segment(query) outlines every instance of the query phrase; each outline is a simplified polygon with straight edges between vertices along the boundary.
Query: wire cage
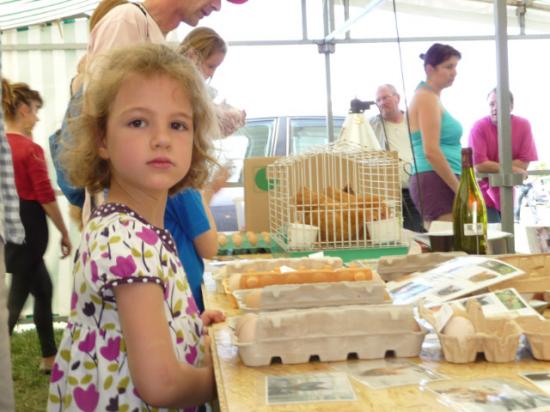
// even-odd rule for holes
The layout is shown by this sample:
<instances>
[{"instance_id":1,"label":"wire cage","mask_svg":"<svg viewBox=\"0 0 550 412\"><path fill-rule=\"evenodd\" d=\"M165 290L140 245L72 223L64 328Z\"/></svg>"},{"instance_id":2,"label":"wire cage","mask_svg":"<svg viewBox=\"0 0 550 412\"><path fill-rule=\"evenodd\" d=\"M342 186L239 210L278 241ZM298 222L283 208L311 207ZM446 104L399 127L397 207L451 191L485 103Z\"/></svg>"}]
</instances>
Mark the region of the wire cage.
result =
<instances>
[{"instance_id":1,"label":"wire cage","mask_svg":"<svg viewBox=\"0 0 550 412\"><path fill-rule=\"evenodd\" d=\"M361 146L349 143L334 143L327 146L320 146L309 152L278 160L267 167L270 229L274 241L285 251L375 248L381 246L402 246L402 202L397 152L379 151L365 151Z\"/></svg>"}]
</instances>

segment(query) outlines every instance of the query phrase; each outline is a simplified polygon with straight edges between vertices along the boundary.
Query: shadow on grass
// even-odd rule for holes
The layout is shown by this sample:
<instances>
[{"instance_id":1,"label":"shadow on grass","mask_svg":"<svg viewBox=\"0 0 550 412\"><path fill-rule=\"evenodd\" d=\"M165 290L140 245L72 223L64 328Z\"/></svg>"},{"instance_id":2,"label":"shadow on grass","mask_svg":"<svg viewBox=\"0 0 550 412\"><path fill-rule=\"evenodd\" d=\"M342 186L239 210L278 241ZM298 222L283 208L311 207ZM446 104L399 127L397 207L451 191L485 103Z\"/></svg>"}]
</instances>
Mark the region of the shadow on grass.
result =
<instances>
[{"instance_id":1,"label":"shadow on grass","mask_svg":"<svg viewBox=\"0 0 550 412\"><path fill-rule=\"evenodd\" d=\"M42 412L46 411L49 382L49 376L42 373L38 369L41 358L39 343L36 331L34 329L27 331L13 334L11 338L11 344L12 364L16 409L17 412ZM55 332L56 342L60 341L63 331L56 328Z\"/></svg>"}]
</instances>

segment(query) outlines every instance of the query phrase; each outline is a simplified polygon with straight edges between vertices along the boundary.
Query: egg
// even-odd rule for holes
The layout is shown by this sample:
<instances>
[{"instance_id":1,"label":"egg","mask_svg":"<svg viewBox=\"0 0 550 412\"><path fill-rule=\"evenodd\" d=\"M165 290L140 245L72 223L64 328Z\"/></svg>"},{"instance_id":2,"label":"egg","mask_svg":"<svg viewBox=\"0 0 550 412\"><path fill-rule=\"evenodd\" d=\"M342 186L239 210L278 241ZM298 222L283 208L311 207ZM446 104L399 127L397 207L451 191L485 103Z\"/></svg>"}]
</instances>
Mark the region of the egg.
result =
<instances>
[{"instance_id":1,"label":"egg","mask_svg":"<svg viewBox=\"0 0 550 412\"><path fill-rule=\"evenodd\" d=\"M256 335L256 328L258 316L252 313L249 313L242 316L237 319L235 331L238 339L240 343L254 342Z\"/></svg>"},{"instance_id":2,"label":"egg","mask_svg":"<svg viewBox=\"0 0 550 412\"><path fill-rule=\"evenodd\" d=\"M366 274L365 272L357 271L359 272L355 272L353 276L355 281L364 281L369 279Z\"/></svg>"},{"instance_id":3,"label":"egg","mask_svg":"<svg viewBox=\"0 0 550 412\"><path fill-rule=\"evenodd\" d=\"M325 282L329 281L329 277L327 273L325 272L315 272L314 274L313 272L312 278L314 282Z\"/></svg>"},{"instance_id":4,"label":"egg","mask_svg":"<svg viewBox=\"0 0 550 412\"><path fill-rule=\"evenodd\" d=\"M261 290L251 290L244 298L244 302L247 307L252 308L260 308L261 304Z\"/></svg>"},{"instance_id":5,"label":"egg","mask_svg":"<svg viewBox=\"0 0 550 412\"><path fill-rule=\"evenodd\" d=\"M264 242L269 245L270 243L270 233L265 231L264 231L260 233Z\"/></svg>"},{"instance_id":6,"label":"egg","mask_svg":"<svg viewBox=\"0 0 550 412\"><path fill-rule=\"evenodd\" d=\"M219 233L217 239L218 237L218 245L221 247L225 247L227 244L227 237L225 234L221 233Z\"/></svg>"},{"instance_id":7,"label":"egg","mask_svg":"<svg viewBox=\"0 0 550 412\"><path fill-rule=\"evenodd\" d=\"M238 232L236 232L232 234L232 240L235 247L238 248L242 246L242 237L240 233Z\"/></svg>"},{"instance_id":8,"label":"egg","mask_svg":"<svg viewBox=\"0 0 550 412\"><path fill-rule=\"evenodd\" d=\"M248 231L246 234L248 241L249 242L251 246L255 246L258 242L258 238L257 234L251 231Z\"/></svg>"},{"instance_id":9,"label":"egg","mask_svg":"<svg viewBox=\"0 0 550 412\"><path fill-rule=\"evenodd\" d=\"M229 278L228 284L230 289L230 290L234 291L235 290L241 289L240 284L241 275L239 274L232 274Z\"/></svg>"},{"instance_id":10,"label":"egg","mask_svg":"<svg viewBox=\"0 0 550 412\"><path fill-rule=\"evenodd\" d=\"M246 277L246 284L248 288L256 288L260 286L260 282L258 276L252 275Z\"/></svg>"},{"instance_id":11,"label":"egg","mask_svg":"<svg viewBox=\"0 0 550 412\"><path fill-rule=\"evenodd\" d=\"M444 335L457 337L460 343L462 344L468 336L472 336L476 333L472 322L468 319L462 316L453 316L447 323L443 329L442 332Z\"/></svg>"}]
</instances>

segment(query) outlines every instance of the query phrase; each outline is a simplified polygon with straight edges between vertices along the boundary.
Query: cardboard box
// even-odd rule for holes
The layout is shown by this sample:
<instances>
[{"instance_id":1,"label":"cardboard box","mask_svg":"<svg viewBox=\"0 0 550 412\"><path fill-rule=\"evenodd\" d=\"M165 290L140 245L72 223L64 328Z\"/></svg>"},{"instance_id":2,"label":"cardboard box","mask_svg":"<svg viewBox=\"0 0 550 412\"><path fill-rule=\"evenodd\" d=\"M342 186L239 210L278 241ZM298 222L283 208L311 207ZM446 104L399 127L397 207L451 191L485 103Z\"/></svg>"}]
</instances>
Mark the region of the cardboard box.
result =
<instances>
[{"instance_id":1,"label":"cardboard box","mask_svg":"<svg viewBox=\"0 0 550 412\"><path fill-rule=\"evenodd\" d=\"M245 207L245 214L246 230L256 232L269 231L269 203L268 196L267 173L266 166L276 161L280 157L256 157L254 158L248 158L244 160L244 185Z\"/></svg>"}]
</instances>

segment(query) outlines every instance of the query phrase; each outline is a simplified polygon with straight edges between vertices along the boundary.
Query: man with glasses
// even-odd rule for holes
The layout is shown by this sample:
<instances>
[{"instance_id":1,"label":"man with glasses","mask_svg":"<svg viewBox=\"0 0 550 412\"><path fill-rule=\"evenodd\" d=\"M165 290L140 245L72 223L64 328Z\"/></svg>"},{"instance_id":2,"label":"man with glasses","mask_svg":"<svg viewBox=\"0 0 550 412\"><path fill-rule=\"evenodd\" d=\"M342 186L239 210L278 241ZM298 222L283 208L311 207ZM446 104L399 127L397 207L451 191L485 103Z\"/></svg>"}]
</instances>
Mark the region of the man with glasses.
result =
<instances>
[{"instance_id":1,"label":"man with glasses","mask_svg":"<svg viewBox=\"0 0 550 412\"><path fill-rule=\"evenodd\" d=\"M408 188L409 175L412 170L413 158L410 141L406 117L405 113L399 109L400 97L395 87L390 84L385 84L378 87L376 94L376 103L379 109L380 113L370 119L370 123L379 141L381 147L398 153L400 168L400 177L402 189L402 209L404 221L404 228L417 232L425 232L420 214L414 205L410 196Z\"/></svg>"}]
</instances>

